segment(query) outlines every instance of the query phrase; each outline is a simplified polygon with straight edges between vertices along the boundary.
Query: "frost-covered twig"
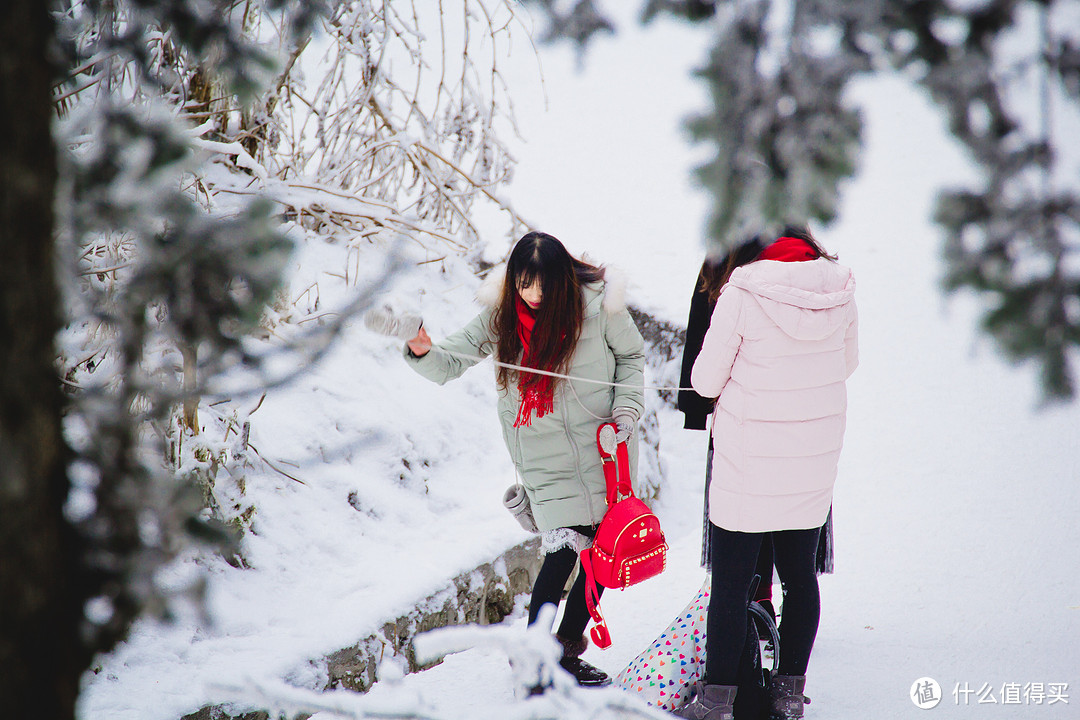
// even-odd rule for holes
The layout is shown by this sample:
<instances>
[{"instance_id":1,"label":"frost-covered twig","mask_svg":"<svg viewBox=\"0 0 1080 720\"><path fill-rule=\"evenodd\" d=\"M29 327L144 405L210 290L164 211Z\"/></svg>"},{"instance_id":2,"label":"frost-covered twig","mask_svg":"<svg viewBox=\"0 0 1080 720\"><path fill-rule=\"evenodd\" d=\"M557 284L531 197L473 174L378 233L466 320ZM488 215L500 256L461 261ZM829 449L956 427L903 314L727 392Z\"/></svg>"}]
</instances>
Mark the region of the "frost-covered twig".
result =
<instances>
[{"instance_id":1,"label":"frost-covered twig","mask_svg":"<svg viewBox=\"0 0 1080 720\"><path fill-rule=\"evenodd\" d=\"M516 228L527 224L491 187L510 178L513 162L497 135L496 125L504 119L512 127L508 101L496 96L502 86L492 80L487 95L477 92L481 75L500 76L494 52L518 17L511 3L458 0L462 11L437 14L438 33L426 34L422 23L433 15L413 13L408 19L387 2L346 0L324 24L331 45L324 61L309 58L303 74L321 79L310 88L298 73L280 84L279 110L271 120L280 143L277 153L266 157L267 168L283 178L291 174L368 199L383 201L424 227L438 228L444 237L465 236L458 244L474 241L478 232L471 219L475 199L482 198L504 212ZM460 34L446 30L451 18L461 23ZM481 62L479 48L491 46L491 59ZM450 51L455 37L464 38L458 53ZM429 79L426 72L435 64L438 78ZM469 29L477 22L482 32L474 36ZM455 84L446 81L451 75L459 78Z\"/></svg>"}]
</instances>

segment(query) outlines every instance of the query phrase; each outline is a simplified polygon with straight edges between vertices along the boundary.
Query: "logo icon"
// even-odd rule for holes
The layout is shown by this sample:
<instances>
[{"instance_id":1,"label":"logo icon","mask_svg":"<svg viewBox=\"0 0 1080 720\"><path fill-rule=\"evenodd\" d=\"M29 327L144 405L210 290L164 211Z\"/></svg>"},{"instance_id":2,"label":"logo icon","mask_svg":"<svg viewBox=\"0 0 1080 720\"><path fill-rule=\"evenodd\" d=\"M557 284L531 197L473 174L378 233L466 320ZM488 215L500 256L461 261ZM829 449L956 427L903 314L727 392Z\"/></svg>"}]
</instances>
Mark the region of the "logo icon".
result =
<instances>
[{"instance_id":1,"label":"logo icon","mask_svg":"<svg viewBox=\"0 0 1080 720\"><path fill-rule=\"evenodd\" d=\"M920 709L931 709L937 706L940 702L942 698L941 688L937 681L929 677L923 677L916 680L911 687L910 694L913 703Z\"/></svg>"}]
</instances>

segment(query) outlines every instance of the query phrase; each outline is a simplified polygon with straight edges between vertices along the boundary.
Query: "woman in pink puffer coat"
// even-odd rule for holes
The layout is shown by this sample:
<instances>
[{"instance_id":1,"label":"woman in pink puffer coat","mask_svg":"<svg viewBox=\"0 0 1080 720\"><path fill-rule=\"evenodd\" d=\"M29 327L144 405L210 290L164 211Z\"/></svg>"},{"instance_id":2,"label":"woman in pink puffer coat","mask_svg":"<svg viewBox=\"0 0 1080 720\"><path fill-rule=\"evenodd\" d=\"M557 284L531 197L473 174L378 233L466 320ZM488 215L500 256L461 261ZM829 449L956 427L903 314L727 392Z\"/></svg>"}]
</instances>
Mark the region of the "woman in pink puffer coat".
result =
<instances>
[{"instance_id":1,"label":"woman in pink puffer coat","mask_svg":"<svg viewBox=\"0 0 1080 720\"><path fill-rule=\"evenodd\" d=\"M773 718L803 718L805 674L817 630L820 609L815 560L819 532L828 515L846 421L846 381L858 363L855 281L850 270L825 253L807 229L787 228L782 237L765 248L755 261L733 270L718 299L691 377L694 389L704 397L717 397L711 430L715 447L709 503L714 561L707 634L706 674L693 702L679 713L688 718L729 718L737 689L736 679L747 632L747 598L763 533L772 533L775 565L784 590L780 641L780 665L769 692Z\"/></svg>"}]
</instances>

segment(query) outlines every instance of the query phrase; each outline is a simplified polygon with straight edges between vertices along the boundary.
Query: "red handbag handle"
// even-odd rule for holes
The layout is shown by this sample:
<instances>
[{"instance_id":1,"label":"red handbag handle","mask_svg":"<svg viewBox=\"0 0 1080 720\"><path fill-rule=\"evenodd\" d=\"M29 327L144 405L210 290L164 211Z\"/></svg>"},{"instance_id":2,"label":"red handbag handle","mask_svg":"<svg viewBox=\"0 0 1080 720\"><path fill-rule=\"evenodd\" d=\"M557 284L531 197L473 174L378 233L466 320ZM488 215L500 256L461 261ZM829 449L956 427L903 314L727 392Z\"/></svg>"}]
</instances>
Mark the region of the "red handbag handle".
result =
<instances>
[{"instance_id":1,"label":"red handbag handle","mask_svg":"<svg viewBox=\"0 0 1080 720\"><path fill-rule=\"evenodd\" d=\"M629 468L629 457L626 441L616 443L614 456L607 451L601 438L606 428L609 441L617 435L618 429L616 423L608 422L600 425L597 430L597 443L606 483L606 498L608 506L612 506L622 498L634 496ZM586 578L586 606L594 624L589 632L596 646L602 649L610 648L611 642L609 630L599 608L600 599L592 564L591 549L585 549L580 552L580 559Z\"/></svg>"},{"instance_id":2,"label":"red handbag handle","mask_svg":"<svg viewBox=\"0 0 1080 720\"><path fill-rule=\"evenodd\" d=\"M625 441L617 444L614 457L606 451L601 441L601 434L605 428L610 428L610 432L618 432L616 423L602 423L597 429L597 445L606 481L608 506L614 505L620 498L633 496L633 492L629 468L628 448Z\"/></svg>"}]
</instances>

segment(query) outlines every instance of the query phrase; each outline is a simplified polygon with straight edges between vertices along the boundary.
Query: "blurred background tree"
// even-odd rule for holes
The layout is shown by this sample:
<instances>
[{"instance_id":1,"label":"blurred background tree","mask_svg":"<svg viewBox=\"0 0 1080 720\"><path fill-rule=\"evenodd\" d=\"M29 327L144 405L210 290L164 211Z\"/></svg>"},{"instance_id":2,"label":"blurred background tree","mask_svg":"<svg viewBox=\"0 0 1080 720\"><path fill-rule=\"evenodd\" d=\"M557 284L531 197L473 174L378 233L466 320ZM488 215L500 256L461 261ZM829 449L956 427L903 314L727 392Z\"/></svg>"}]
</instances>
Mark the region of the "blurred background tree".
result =
<instances>
[{"instance_id":1,"label":"blurred background tree","mask_svg":"<svg viewBox=\"0 0 1080 720\"><path fill-rule=\"evenodd\" d=\"M696 74L708 87L711 105L687 119L692 138L715 149L711 158L695 170L698 180L714 199L706 233L718 252L749 233L774 231L787 222L828 224L837 217L842 182L856 175L863 139L859 109L845 101L844 90L856 79L897 72L925 90L947 119L949 129L981 173L978 186L940 189L934 218L943 231L944 289L976 291L984 309L980 324L1010 360L1036 363L1045 401L1068 401L1076 396L1075 359L1080 340L1080 160L1074 140L1080 124L1080 4L1075 0L990 0L972 3L910 0L648 0L642 4L642 23L666 15L699 24L715 37L710 54ZM530 0L546 19L545 39L573 43L581 52L596 34L616 32L615 24L594 0Z\"/></svg>"},{"instance_id":2,"label":"blurred background tree","mask_svg":"<svg viewBox=\"0 0 1080 720\"><path fill-rule=\"evenodd\" d=\"M12 262L3 296L0 353L3 415L0 421L0 568L0 665L0 698L11 715L73 718L80 680L96 653L113 647L142 613L168 616L170 591L157 582L156 573L182 549L186 538L226 542L228 535L204 510L199 486L167 462L161 425L199 392L162 350L168 342L177 354L200 348L212 365L236 350L258 325L262 310L278 284L290 246L266 202L254 201L220 214L206 208L189 188L196 163L191 134L169 109L169 93L190 85L199 72L220 72L237 98L250 97L273 62L232 19L232 3L219 4L209 13L200 2L44 2L12 0L2 10L3 183L3 246ZM297 2L264 8L278 15L290 38L305 32L314 18L312 4ZM56 344L65 327L82 341ZM197 597L202 586L197 582L176 592Z\"/></svg>"}]
</instances>

